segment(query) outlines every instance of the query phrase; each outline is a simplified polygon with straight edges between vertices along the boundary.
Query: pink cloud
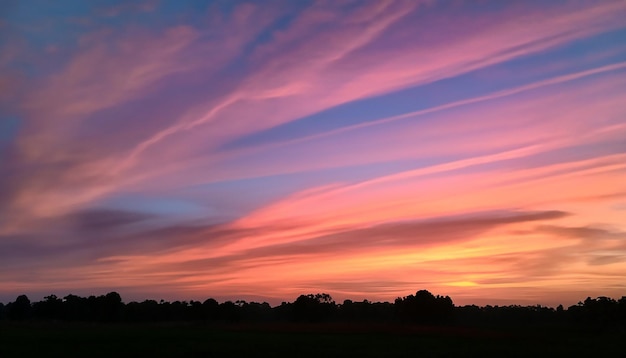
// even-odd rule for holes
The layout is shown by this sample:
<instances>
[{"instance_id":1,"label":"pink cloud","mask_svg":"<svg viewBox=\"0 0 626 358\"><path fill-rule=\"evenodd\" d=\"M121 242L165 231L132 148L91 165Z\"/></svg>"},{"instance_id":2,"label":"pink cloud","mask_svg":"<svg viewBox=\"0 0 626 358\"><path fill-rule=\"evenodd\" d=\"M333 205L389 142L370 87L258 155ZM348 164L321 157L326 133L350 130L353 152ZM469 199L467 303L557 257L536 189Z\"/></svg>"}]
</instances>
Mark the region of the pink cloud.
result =
<instances>
[{"instance_id":1,"label":"pink cloud","mask_svg":"<svg viewBox=\"0 0 626 358\"><path fill-rule=\"evenodd\" d=\"M163 185L171 175L171 185L175 185L180 172L186 170L195 174L193 178L186 176L185 183L205 183L267 175L291 173L404 159L417 160L460 153L477 154L491 151L516 153L512 148L531 147L529 152L516 154L518 158L559 148L617 138L622 131L619 122L622 92L619 87L623 76L619 73L588 79L585 86L562 87L560 92L553 93L554 85L568 83L563 81L583 78L582 74L597 74L602 72L592 70L548 80L482 97L452 103L430 109L382 119L292 141L251 148L193 161L176 160L172 166L162 165L153 170L143 167L143 176L159 176ZM480 163L494 162L499 156L486 156ZM569 104L586 101L584 110ZM373 126L381 127L374 133L369 129ZM266 156L281 160L266 161ZM393 126L382 126L394 122L399 122ZM203 132L197 132L198 139L203 136ZM419 138L419 145L415 145L415 138ZM388 145L393 140L394 146Z\"/></svg>"},{"instance_id":2,"label":"pink cloud","mask_svg":"<svg viewBox=\"0 0 626 358\"><path fill-rule=\"evenodd\" d=\"M280 36L259 51L268 51L274 55L271 61L254 65L258 70L240 86L217 102L213 102L204 113L198 109L194 109L180 121L140 143L130 155L129 163L133 163L142 152L180 131L188 131L202 125L209 125L220 130L210 130L203 142L219 143L232 138L271 127L346 102L407 87L426 83L536 52L619 26L618 14L626 10L621 3L616 2L594 7L542 15L534 18L535 26L528 28L521 19L504 18L483 32L458 35L458 46L451 46L447 41L438 47L402 46L402 54L395 54L391 48L384 52L385 60L377 59L381 51L355 53L355 49L375 44L374 40L414 6L373 9L387 15L379 16L371 23L365 23L366 29L346 27L332 30L334 41L330 44L324 40L324 32L316 34L306 45L290 46L290 37L307 38L311 22L320 27L333 16L324 12L318 13L315 8L306 11L300 20L295 22L286 39ZM353 64L348 68L340 62L341 58ZM403 24L408 28L393 31L410 31L412 24ZM360 58L370 59L367 64L359 63Z\"/></svg>"}]
</instances>

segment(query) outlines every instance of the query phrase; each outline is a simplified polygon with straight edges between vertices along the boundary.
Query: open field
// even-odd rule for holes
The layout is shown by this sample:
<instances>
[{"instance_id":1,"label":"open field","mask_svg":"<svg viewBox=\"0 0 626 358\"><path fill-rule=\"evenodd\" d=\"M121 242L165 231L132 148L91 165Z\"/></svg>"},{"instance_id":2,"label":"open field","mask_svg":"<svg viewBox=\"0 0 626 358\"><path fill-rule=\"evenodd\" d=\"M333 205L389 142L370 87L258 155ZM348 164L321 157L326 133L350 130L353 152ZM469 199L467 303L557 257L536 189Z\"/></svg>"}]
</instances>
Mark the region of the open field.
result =
<instances>
[{"instance_id":1,"label":"open field","mask_svg":"<svg viewBox=\"0 0 626 358\"><path fill-rule=\"evenodd\" d=\"M419 327L395 325L290 324L228 325L215 326L182 324L127 324L3 323L0 327L0 357L168 357L348 357L534 357L539 356L562 357L626 357L626 334L618 331L606 332L593 332L552 327L540 327L512 330L473 329L454 327Z\"/></svg>"}]
</instances>

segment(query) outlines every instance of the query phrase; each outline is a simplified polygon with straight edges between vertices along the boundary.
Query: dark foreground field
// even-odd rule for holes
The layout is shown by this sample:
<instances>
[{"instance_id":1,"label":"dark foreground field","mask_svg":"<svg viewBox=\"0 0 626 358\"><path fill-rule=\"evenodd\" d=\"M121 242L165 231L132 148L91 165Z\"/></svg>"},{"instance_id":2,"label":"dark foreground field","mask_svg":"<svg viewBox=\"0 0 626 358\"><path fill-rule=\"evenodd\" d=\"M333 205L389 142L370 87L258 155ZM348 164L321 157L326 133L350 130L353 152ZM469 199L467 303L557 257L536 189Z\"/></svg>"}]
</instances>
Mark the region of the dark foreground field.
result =
<instances>
[{"instance_id":1,"label":"dark foreground field","mask_svg":"<svg viewBox=\"0 0 626 358\"><path fill-rule=\"evenodd\" d=\"M0 326L0 357L228 357L474 357L626 357L626 334L618 331L605 332L553 327L530 327L523 329L473 329L453 327L419 327L396 325L289 324L229 325L216 326L177 324L78 324L56 323L5 323Z\"/></svg>"}]
</instances>

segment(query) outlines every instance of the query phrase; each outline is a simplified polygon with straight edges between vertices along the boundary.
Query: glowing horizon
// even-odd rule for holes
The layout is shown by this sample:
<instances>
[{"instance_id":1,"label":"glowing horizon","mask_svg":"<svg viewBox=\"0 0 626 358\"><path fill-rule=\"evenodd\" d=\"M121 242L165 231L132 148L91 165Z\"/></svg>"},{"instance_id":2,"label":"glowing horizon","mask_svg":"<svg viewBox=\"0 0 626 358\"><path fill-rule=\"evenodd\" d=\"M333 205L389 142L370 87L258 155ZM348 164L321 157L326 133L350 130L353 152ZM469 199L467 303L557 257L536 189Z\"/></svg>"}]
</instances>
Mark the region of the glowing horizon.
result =
<instances>
[{"instance_id":1,"label":"glowing horizon","mask_svg":"<svg viewBox=\"0 0 626 358\"><path fill-rule=\"evenodd\" d=\"M186 2L171 1L117 2L27 1L8 4L0 19L0 157L0 303L24 293L36 301L46 295L120 293L125 300L158 299L260 299L275 304L309 293L327 292L340 302L343 298L389 301L422 289L452 297L455 303L573 304L588 296L626 296L626 45L626 1L575 2L351 1Z\"/></svg>"}]
</instances>

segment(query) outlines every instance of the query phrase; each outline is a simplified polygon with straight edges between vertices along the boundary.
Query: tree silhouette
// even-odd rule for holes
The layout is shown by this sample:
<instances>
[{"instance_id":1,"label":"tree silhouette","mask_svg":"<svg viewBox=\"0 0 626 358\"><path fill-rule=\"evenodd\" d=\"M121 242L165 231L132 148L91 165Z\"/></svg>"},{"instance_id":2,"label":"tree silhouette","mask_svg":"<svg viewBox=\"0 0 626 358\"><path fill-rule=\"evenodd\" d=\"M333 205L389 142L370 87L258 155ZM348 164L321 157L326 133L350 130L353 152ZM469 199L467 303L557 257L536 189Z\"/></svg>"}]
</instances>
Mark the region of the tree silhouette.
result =
<instances>
[{"instance_id":1,"label":"tree silhouette","mask_svg":"<svg viewBox=\"0 0 626 358\"><path fill-rule=\"evenodd\" d=\"M400 321L419 323L439 323L447 321L451 318L454 308L453 302L449 296L435 296L427 290L418 290L415 295L410 295L403 298L398 298L395 300L396 312Z\"/></svg>"},{"instance_id":2,"label":"tree silhouette","mask_svg":"<svg viewBox=\"0 0 626 358\"><path fill-rule=\"evenodd\" d=\"M328 320L335 312L336 308L337 308L335 303L330 295L325 293L320 293L316 294L300 295L293 304L293 318L297 321L306 321L311 322Z\"/></svg>"},{"instance_id":3,"label":"tree silhouette","mask_svg":"<svg viewBox=\"0 0 626 358\"><path fill-rule=\"evenodd\" d=\"M150 300L125 304L118 292L110 292L105 295L82 297L70 294L61 299L54 295L45 296L42 301L31 303L26 295L19 295L16 300L5 305L0 302L0 319L25 320L100 322L124 321L129 322L206 322L210 321L233 322L275 322L279 321L316 322L390 322L394 321L429 325L436 324L448 324L478 326L490 325L507 326L534 325L538 323L568 324L607 329L626 329L626 296L617 300L607 297L588 298L565 310L561 304L557 309L539 305L529 306L510 305L506 306L469 306L455 307L450 296L436 296L426 290L419 290L415 294L396 299L395 303L345 300L338 306L329 294L323 293L300 295L293 303L285 302L273 308L266 302L227 301L220 304L214 299L210 298L203 301L177 301L173 302Z\"/></svg>"},{"instance_id":4,"label":"tree silhouette","mask_svg":"<svg viewBox=\"0 0 626 358\"><path fill-rule=\"evenodd\" d=\"M240 313L239 306L231 301L227 301L219 305L218 312L218 319L231 322L236 322L240 320Z\"/></svg>"},{"instance_id":5,"label":"tree silhouette","mask_svg":"<svg viewBox=\"0 0 626 358\"><path fill-rule=\"evenodd\" d=\"M211 298L209 298L202 303L202 310L203 314L202 315L205 320L216 320L219 316L219 304L215 299Z\"/></svg>"},{"instance_id":6,"label":"tree silhouette","mask_svg":"<svg viewBox=\"0 0 626 358\"><path fill-rule=\"evenodd\" d=\"M45 319L50 320L59 320L63 315L63 301L55 295L50 295L45 297L43 301L36 302L32 305L35 316Z\"/></svg>"},{"instance_id":7,"label":"tree silhouette","mask_svg":"<svg viewBox=\"0 0 626 358\"><path fill-rule=\"evenodd\" d=\"M32 309L30 301L26 295L19 295L14 302L8 305L8 318L15 320L24 320L30 318Z\"/></svg>"},{"instance_id":8,"label":"tree silhouette","mask_svg":"<svg viewBox=\"0 0 626 358\"><path fill-rule=\"evenodd\" d=\"M124 305L123 305L121 297L117 292L111 292L106 294L103 299L99 302L102 306L102 310L104 313L104 321L118 321L122 319Z\"/></svg>"}]
</instances>

